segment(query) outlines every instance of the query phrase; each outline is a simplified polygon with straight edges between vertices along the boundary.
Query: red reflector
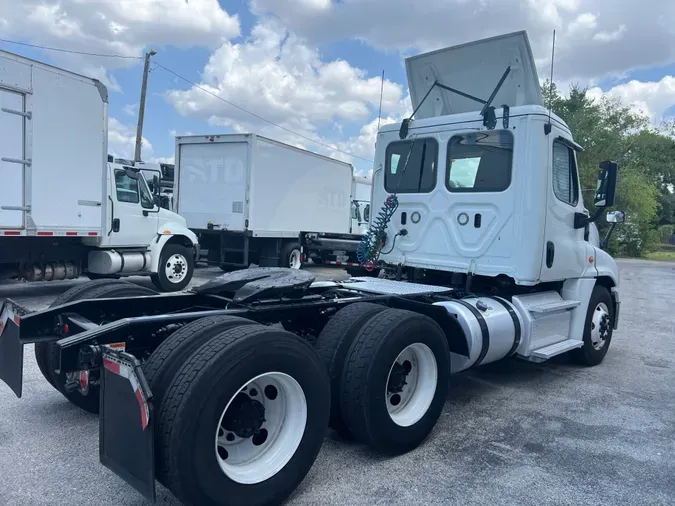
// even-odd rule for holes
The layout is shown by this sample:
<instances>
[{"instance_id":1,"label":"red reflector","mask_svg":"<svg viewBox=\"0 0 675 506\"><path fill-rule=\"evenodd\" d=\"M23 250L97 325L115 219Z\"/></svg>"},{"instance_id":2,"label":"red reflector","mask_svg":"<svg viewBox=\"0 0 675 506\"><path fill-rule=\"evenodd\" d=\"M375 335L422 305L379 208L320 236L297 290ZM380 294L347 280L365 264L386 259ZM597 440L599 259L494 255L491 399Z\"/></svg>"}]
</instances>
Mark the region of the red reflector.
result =
<instances>
[{"instance_id":1,"label":"red reflector","mask_svg":"<svg viewBox=\"0 0 675 506\"><path fill-rule=\"evenodd\" d=\"M37 233L38 236L53 236L53 232L39 231Z\"/></svg>"},{"instance_id":2,"label":"red reflector","mask_svg":"<svg viewBox=\"0 0 675 506\"><path fill-rule=\"evenodd\" d=\"M20 232L18 231L6 231L5 230L4 235L15 236L19 236L20 234Z\"/></svg>"},{"instance_id":3,"label":"red reflector","mask_svg":"<svg viewBox=\"0 0 675 506\"><path fill-rule=\"evenodd\" d=\"M80 377L80 386L83 391L86 391L88 386L89 373L88 369L84 371L80 371L79 375Z\"/></svg>"},{"instance_id":4,"label":"red reflector","mask_svg":"<svg viewBox=\"0 0 675 506\"><path fill-rule=\"evenodd\" d=\"M65 235L68 236L76 236L79 234L76 232L66 232Z\"/></svg>"},{"instance_id":5,"label":"red reflector","mask_svg":"<svg viewBox=\"0 0 675 506\"><path fill-rule=\"evenodd\" d=\"M66 334L70 333L69 332L69 326L67 323L63 325L63 332Z\"/></svg>"},{"instance_id":6,"label":"red reflector","mask_svg":"<svg viewBox=\"0 0 675 506\"><path fill-rule=\"evenodd\" d=\"M88 232L88 234L86 235L91 236L96 236L99 234L96 232Z\"/></svg>"}]
</instances>

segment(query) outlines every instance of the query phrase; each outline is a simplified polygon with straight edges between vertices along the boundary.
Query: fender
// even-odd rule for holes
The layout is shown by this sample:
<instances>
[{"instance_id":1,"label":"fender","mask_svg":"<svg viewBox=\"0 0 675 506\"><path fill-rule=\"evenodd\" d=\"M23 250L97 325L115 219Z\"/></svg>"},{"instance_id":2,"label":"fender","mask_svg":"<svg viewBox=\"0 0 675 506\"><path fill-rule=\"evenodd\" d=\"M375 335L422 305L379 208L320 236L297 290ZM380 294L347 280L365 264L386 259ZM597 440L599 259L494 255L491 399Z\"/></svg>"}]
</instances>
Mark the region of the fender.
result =
<instances>
[{"instance_id":1,"label":"fender","mask_svg":"<svg viewBox=\"0 0 675 506\"><path fill-rule=\"evenodd\" d=\"M169 241L176 242L176 238L182 238L182 242L186 244L191 243L193 249L197 255L199 246L198 239L195 233L180 223L172 222L167 222L160 227L156 237L149 246L149 250L152 258L150 271L155 274L158 269L159 261L162 249Z\"/></svg>"}]
</instances>

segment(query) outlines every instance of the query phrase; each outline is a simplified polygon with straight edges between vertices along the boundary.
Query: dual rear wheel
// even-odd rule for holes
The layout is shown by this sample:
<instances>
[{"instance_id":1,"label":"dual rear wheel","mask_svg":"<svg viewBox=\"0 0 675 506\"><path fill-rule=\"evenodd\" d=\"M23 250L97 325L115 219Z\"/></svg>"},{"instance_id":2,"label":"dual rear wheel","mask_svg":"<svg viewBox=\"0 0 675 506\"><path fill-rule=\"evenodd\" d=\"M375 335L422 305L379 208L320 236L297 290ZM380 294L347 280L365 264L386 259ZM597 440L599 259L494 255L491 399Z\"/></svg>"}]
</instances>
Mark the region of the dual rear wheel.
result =
<instances>
[{"instance_id":1,"label":"dual rear wheel","mask_svg":"<svg viewBox=\"0 0 675 506\"><path fill-rule=\"evenodd\" d=\"M432 318L411 311L392 309L369 303L355 303L337 312L318 337L316 348L328 371L332 390L330 426L344 436L351 436L380 452L394 455L407 452L419 446L430 434L442 411L448 391L450 370L449 347L444 332Z\"/></svg>"}]
</instances>

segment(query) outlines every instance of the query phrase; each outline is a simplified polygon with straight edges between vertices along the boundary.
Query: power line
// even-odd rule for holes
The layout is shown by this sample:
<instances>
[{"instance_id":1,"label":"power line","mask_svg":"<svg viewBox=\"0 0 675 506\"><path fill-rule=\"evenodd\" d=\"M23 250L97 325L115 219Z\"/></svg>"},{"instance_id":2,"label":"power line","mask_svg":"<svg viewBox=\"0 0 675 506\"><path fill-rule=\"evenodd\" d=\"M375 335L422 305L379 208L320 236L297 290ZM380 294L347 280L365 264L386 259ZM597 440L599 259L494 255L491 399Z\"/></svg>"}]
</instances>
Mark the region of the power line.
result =
<instances>
[{"instance_id":1,"label":"power line","mask_svg":"<svg viewBox=\"0 0 675 506\"><path fill-rule=\"evenodd\" d=\"M334 151L371 163L374 161L337 148L328 144L309 137L284 127L227 100L217 95L205 88L193 82L170 69L155 61L154 63L159 67L170 73L194 87L229 105L246 113L258 119L308 141L325 147Z\"/></svg>"},{"instance_id":2,"label":"power line","mask_svg":"<svg viewBox=\"0 0 675 506\"><path fill-rule=\"evenodd\" d=\"M99 57L116 58L142 60L142 57L124 55L95 53L71 50L65 49L32 44L21 42L4 39L0 39L0 42L24 46L34 48L59 52L82 55Z\"/></svg>"}]
</instances>

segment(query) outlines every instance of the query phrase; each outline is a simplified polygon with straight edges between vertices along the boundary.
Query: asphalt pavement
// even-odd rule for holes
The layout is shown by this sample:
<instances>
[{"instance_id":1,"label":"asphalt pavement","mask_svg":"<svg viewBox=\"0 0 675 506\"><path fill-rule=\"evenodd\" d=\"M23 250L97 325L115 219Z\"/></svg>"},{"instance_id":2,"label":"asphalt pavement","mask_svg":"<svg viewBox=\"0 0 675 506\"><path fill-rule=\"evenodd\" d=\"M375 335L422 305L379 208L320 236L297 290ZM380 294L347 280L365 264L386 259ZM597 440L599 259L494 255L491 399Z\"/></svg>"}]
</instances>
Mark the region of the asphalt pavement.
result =
<instances>
[{"instance_id":1,"label":"asphalt pavement","mask_svg":"<svg viewBox=\"0 0 675 506\"><path fill-rule=\"evenodd\" d=\"M499 362L451 377L451 389L443 414L429 439L416 450L394 459L378 456L362 445L341 440L329 430L320 455L305 480L286 504L291 505L534 505L675 505L675 264L634 260L621 260L621 319L605 361L595 368L581 368L560 359L539 365L513 360ZM0 506L69 506L73 504L108 504L116 506L143 506L150 504L98 462L98 420L67 403L40 375L31 346L26 347L23 398L18 400L5 384L0 384ZM32 309L44 308L63 291L81 281L55 283L0 285L0 301L7 296ZM158 505L179 505L170 494L158 484ZM345 277L343 270L315 269L318 279ZM193 283L200 284L220 271L199 270Z\"/></svg>"}]
</instances>

